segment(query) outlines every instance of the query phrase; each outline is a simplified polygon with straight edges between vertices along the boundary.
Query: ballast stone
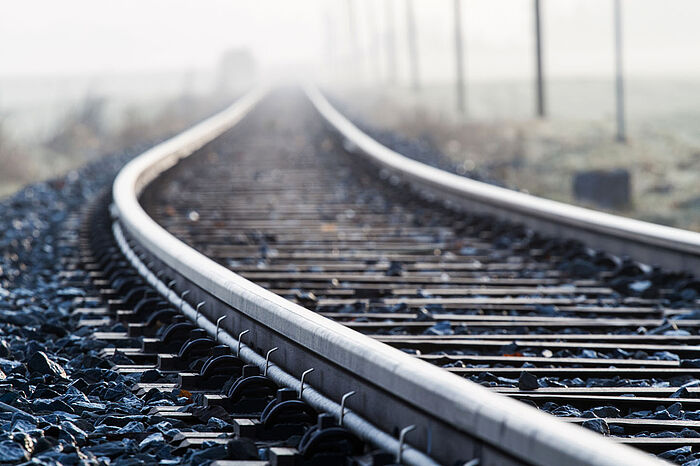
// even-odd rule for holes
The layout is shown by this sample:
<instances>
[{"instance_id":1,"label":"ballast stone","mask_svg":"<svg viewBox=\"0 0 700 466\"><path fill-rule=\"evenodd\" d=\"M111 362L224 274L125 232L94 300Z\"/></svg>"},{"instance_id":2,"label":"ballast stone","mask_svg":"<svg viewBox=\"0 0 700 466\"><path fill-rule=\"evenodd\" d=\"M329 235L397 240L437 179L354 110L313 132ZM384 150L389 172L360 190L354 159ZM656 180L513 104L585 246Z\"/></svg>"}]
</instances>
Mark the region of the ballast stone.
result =
<instances>
[{"instance_id":1,"label":"ballast stone","mask_svg":"<svg viewBox=\"0 0 700 466\"><path fill-rule=\"evenodd\" d=\"M63 378L67 378L67 375L62 366L48 358L48 356L42 350L33 355L27 363L27 367L30 372L45 375L52 375Z\"/></svg>"}]
</instances>

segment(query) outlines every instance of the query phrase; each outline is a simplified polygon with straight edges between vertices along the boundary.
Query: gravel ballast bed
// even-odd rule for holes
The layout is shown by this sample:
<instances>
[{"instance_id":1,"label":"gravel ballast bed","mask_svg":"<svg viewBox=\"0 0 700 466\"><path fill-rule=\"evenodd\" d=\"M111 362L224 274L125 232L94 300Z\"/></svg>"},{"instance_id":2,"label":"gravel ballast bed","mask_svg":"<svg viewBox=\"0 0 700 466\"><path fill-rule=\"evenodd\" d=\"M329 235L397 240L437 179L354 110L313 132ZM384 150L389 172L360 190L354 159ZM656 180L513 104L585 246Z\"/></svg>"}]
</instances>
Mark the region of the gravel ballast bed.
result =
<instances>
[{"instance_id":1,"label":"gravel ballast bed","mask_svg":"<svg viewBox=\"0 0 700 466\"><path fill-rule=\"evenodd\" d=\"M109 187L116 172L133 154L126 154L103 159L58 179L29 186L0 203L0 369L0 464L59 464L203 464L227 455L220 445L193 451L177 457L166 442L185 428L180 421L146 414L152 405L186 405L191 401L177 393L150 393L142 399L134 395L131 389L142 378L140 373L123 376L113 366L124 361L125 356L117 351L112 358L100 357L100 351L108 344L90 337L93 331L125 331L122 323L106 328L79 327L80 315L75 309L100 304L83 298L95 292L87 285L87 273L79 270L73 271L68 285L60 275L67 262L75 261L79 255L77 244L82 209ZM205 423L200 430L209 430Z\"/></svg>"}]
</instances>

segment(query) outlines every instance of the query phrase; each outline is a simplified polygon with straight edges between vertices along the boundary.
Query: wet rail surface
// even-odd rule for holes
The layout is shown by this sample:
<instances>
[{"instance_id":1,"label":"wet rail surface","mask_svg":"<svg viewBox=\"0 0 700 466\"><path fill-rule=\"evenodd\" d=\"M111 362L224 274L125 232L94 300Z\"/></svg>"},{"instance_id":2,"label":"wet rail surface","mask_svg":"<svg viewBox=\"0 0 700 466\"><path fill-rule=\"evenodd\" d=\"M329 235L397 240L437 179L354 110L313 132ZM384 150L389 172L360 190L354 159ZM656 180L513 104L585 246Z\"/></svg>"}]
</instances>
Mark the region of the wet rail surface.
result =
<instances>
[{"instance_id":1,"label":"wet rail surface","mask_svg":"<svg viewBox=\"0 0 700 466\"><path fill-rule=\"evenodd\" d=\"M680 463L691 461L700 441L700 366L698 284L687 275L667 273L589 249L566 239L542 237L523 228L481 216L454 212L416 196L405 186L347 153L302 95L277 94L265 100L246 120L167 173L144 193L143 200L148 213L175 236L239 274L307 308L451 372L633 446Z\"/></svg>"}]
</instances>

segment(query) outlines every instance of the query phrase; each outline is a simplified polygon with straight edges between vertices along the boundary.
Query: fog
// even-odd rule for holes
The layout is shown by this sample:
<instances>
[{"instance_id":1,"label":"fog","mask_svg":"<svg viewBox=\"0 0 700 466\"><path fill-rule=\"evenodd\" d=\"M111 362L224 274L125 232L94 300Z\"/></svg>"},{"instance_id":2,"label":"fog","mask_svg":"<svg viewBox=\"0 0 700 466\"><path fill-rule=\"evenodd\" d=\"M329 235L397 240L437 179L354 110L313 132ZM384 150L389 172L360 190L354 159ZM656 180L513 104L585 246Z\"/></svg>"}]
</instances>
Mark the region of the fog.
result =
<instances>
[{"instance_id":1,"label":"fog","mask_svg":"<svg viewBox=\"0 0 700 466\"><path fill-rule=\"evenodd\" d=\"M372 54L383 55L387 30L387 3L395 15L395 33L399 63L405 62L405 0L237 0L141 0L133 3L108 0L29 0L20 2L4 0L0 5L0 76L54 75L80 75L192 69L211 67L223 51L233 47L247 47L267 69L290 64L319 65L330 47L334 55L348 55L351 48L349 11L353 11L356 33L363 57L369 61ZM700 74L700 30L695 26L700 16L700 2L693 0L624 0L625 70L632 75L677 75ZM467 66L472 79L526 77L532 73L532 2L528 0L464 0L463 5ZM543 13L546 65L549 76L606 76L612 69L612 2L608 0L544 0ZM450 78L452 63L452 0L414 0L422 73L427 81Z\"/></svg>"},{"instance_id":2,"label":"fog","mask_svg":"<svg viewBox=\"0 0 700 466\"><path fill-rule=\"evenodd\" d=\"M36 131L48 131L56 110L91 93L119 98L140 99L178 94L184 88L196 92L213 88L220 57L228 50L248 50L255 58L259 72L256 78L293 78L314 76L326 84L341 82L377 87L387 84L393 55L398 79L393 85L409 84L409 62L406 15L409 0L146 0L123 2L108 0L37 0L17 1L1 0L0 5L0 116L21 136ZM700 30L695 26L700 16L700 2L693 0L623 0L624 71L627 79L694 79L700 75ZM534 73L533 0L462 0L466 83L532 80ZM563 79L611 80L613 73L613 39L612 0L542 0L544 69L548 85ZM455 79L453 0L413 0L420 80L422 85L446 85ZM503 108L493 115L522 117L529 109ZM599 103L590 109L582 108L572 114L601 114Z\"/></svg>"},{"instance_id":3,"label":"fog","mask_svg":"<svg viewBox=\"0 0 700 466\"><path fill-rule=\"evenodd\" d=\"M538 194L568 201L569 177L582 168L634 167L634 188L641 210L633 214L664 223L689 224L658 215L670 212L700 230L700 192L696 181L700 160L700 8L698 0L621 0L623 63L629 145L614 144L615 120L613 0L541 0L546 119L535 119L534 0L461 0L462 11L466 112L456 111L454 0L62 0L0 0L0 196L27 182L62 172L106 151L136 146L160 139L221 107L261 80L315 79L359 118L384 129L432 138L437 146L472 164L480 161L462 149L473 142L485 161L494 160L504 140L532 158L532 180L523 179L524 168L508 170L500 177L536 193L542 166L555 166L569 156L565 171L551 177L562 182ZM413 5L420 92L411 89L408 8ZM463 125L484 124L470 140L455 144L457 136L470 134ZM10 160L27 160L21 174L9 175ZM98 114L100 122L85 134L85 121ZM634 165L645 156L645 167Z\"/></svg>"},{"instance_id":4,"label":"fog","mask_svg":"<svg viewBox=\"0 0 700 466\"><path fill-rule=\"evenodd\" d=\"M405 87L410 83L407 14L409 4L414 6L419 79L422 86L444 87L431 102L440 107L455 97L445 90L455 81L455 62L453 0L153 0L128 1L100 0L34 0L18 1L0 0L0 115L6 130L25 140L52 131L52 124L65 108L91 94L121 100L125 104L175 96L183 92L206 93L217 89L222 53L233 50L249 51L256 63L256 79L314 77L327 86L342 84L376 90L385 87ZM693 0L623 0L623 70L634 95L654 94L658 100L630 99L632 115L693 111L700 78L700 33L700 2ZM547 99L551 116L586 118L609 117L612 111L613 45L613 0L542 0L543 56L546 89L554 96L564 93L566 98ZM522 118L532 116L531 97L513 98L513 94L530 93L534 70L533 0L462 0L465 83L473 100L469 114L478 118ZM483 87L502 83L500 92L489 92ZM396 62L396 80L392 80L391 62ZM590 92L576 92L580 86L588 86ZM518 87L506 92L504 86Z\"/></svg>"},{"instance_id":5,"label":"fog","mask_svg":"<svg viewBox=\"0 0 700 466\"><path fill-rule=\"evenodd\" d=\"M274 64L304 61L318 54L318 19L319 1L293 2L286 1L174 0L145 0L124 2L107 0L69 0L57 2L49 0L30 0L20 2L3 0L0 15L0 75L49 75L118 73L188 69L212 66L224 50L233 47L248 47L265 63Z\"/></svg>"}]
</instances>

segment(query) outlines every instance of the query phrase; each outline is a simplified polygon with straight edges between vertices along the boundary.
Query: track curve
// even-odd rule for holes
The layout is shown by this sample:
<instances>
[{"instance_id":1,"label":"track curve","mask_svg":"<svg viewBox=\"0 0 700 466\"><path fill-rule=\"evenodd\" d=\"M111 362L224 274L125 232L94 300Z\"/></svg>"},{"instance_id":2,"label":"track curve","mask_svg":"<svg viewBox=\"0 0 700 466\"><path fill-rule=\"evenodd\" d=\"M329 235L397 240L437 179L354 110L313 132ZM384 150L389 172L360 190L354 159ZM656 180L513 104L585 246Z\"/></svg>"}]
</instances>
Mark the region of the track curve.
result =
<instances>
[{"instance_id":1,"label":"track curve","mask_svg":"<svg viewBox=\"0 0 700 466\"><path fill-rule=\"evenodd\" d=\"M514 333L496 338L483 328L519 329L537 326L576 326L595 329L587 345L606 354L606 340L625 339L625 333L615 335L609 328L629 328L637 315L648 317L646 326L663 326L665 317L691 314L693 309L659 310L660 299L619 297L600 279L575 279L560 270L562 251L527 250L525 230L517 227L502 251L488 252L498 225L474 216L460 224L459 214L399 190L378 186L373 171L340 151L308 104L276 107L270 96L253 111L264 92L254 91L224 113L135 160L118 176L113 189L116 234L124 251L139 250L142 258L132 253L129 258L145 274L154 268L172 277L175 289L192 291L184 301L151 272L151 280L195 321L208 321L208 330L218 336L217 319L233 348L239 343L231 336L254 327L254 340L244 347L251 357L274 346L291 348L272 362L279 372L298 374L313 366L324 376L311 380L304 398L329 412L338 409L337 402L350 385L361 387L362 400L350 404L355 431L393 451L399 441L389 433L416 423L403 459L411 464L428 464L430 455L442 463L478 458L485 464L650 464L656 460L473 384L454 374L480 381L479 374L490 373L498 390L508 394L511 375L559 373L564 365L580 374L605 372L606 356L595 361L552 359L551 349L579 347L574 337L564 341ZM453 334L443 333L443 345L481 350L451 358L443 351L422 350L418 358L409 356L416 345L435 345L415 332L445 332L445 321ZM666 377L680 370L662 362L641 362L629 358L616 364ZM515 398L536 400L540 393L550 401L557 393L525 390L516 383ZM138 200L140 195L158 220L176 233L173 237L146 214ZM219 239L199 237L197 230L207 223L211 232L220 229ZM483 349L502 347L514 343L513 354L493 355ZM331 312L331 306L353 306L366 302L364 310ZM541 346L551 354L543 356L515 352ZM447 371L438 367L444 360L470 366ZM294 300L298 305L248 281L245 276ZM176 236L206 251L216 262L186 245ZM383 315L370 308L398 306ZM416 223L410 227L390 238L399 225ZM482 309L482 313L456 312L466 307ZM386 208L391 209L389 224L382 224ZM201 299L209 303L199 312L194 307ZM506 362L530 363L525 370ZM672 349L694 352L690 344ZM208 171L196 172L208 158ZM362 276L368 265L374 278ZM294 267L298 277L284 276ZM257 276L255 261L264 262ZM485 276L494 286L483 288ZM197 157L177 163L196 151ZM343 265L335 259L348 253ZM190 169L186 182L177 180ZM482 329L469 336L468 328ZM692 319L679 324L693 327ZM467 333L453 332L460 325ZM219 254L210 246L220 244Z\"/></svg>"}]
</instances>

